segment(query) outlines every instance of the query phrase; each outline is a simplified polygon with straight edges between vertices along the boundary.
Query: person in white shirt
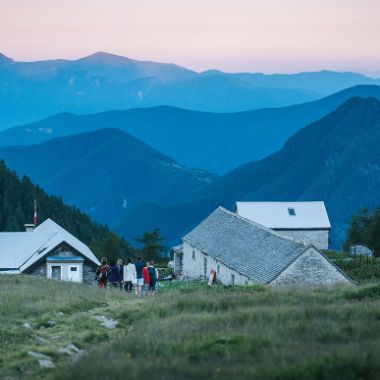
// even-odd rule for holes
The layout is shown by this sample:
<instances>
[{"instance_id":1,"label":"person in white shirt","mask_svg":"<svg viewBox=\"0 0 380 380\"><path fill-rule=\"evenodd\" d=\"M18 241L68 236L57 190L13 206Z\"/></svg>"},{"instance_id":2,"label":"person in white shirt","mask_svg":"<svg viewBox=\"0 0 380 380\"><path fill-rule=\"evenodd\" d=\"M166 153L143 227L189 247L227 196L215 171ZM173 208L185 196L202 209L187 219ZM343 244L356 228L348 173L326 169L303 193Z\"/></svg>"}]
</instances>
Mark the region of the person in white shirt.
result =
<instances>
[{"instance_id":1,"label":"person in white shirt","mask_svg":"<svg viewBox=\"0 0 380 380\"><path fill-rule=\"evenodd\" d=\"M131 293L134 285L136 285L137 281L136 267L135 265L130 258L128 258L127 263L124 267L123 276L124 285L125 291Z\"/></svg>"}]
</instances>

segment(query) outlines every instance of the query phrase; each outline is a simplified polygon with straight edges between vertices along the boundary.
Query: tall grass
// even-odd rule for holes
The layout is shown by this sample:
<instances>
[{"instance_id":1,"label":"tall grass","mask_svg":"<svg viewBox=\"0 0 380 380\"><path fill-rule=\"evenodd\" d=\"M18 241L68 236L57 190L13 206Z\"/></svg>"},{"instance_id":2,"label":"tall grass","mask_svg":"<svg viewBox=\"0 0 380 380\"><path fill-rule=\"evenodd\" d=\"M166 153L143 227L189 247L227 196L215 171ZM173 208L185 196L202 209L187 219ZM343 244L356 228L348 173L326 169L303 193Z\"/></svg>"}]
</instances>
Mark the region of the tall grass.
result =
<instances>
[{"instance_id":1,"label":"tall grass","mask_svg":"<svg viewBox=\"0 0 380 380\"><path fill-rule=\"evenodd\" d=\"M243 287L210 287L200 284L177 283L163 288L159 294L141 299L120 292L75 284L63 283L25 276L0 276L0 378L25 379L134 379L147 378L164 379L378 379L380 372L380 364L377 359L380 348L380 282L355 287L283 288L273 289L265 286ZM56 365L56 369L41 369L35 358L28 356L28 350L50 355ZM94 312L116 318L119 322L117 330L107 332L93 316ZM86 352L75 360L58 353L60 348L72 343ZM26 330L21 326L25 321L31 324L33 330ZM43 344L36 341L36 336L46 340ZM57 323L50 327L49 320L53 320Z\"/></svg>"},{"instance_id":2,"label":"tall grass","mask_svg":"<svg viewBox=\"0 0 380 380\"><path fill-rule=\"evenodd\" d=\"M351 289L338 287L307 289L272 289L264 287L242 288L209 288L205 286L194 286L169 290L155 297L151 297L142 308L129 322L123 334L116 340L96 348L78 362L59 372L58 379L124 379L128 378L181 379L299 379L379 379L380 363L376 358L380 348L380 284Z\"/></svg>"}]
</instances>

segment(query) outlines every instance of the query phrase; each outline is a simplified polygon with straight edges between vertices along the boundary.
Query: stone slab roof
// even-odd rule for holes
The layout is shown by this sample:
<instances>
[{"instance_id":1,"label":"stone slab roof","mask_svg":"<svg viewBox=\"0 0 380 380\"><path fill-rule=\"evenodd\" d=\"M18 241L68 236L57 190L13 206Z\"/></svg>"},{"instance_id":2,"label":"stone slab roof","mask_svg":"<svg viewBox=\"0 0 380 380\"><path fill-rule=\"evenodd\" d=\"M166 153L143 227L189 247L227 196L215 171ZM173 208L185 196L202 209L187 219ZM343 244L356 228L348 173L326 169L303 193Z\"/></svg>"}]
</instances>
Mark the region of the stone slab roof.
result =
<instances>
[{"instance_id":1,"label":"stone slab roof","mask_svg":"<svg viewBox=\"0 0 380 380\"><path fill-rule=\"evenodd\" d=\"M204 253L216 259L237 272L259 283L268 283L272 281L296 259L310 247L304 244L283 236L267 228L223 208L219 207L202 222L184 237L183 241L197 248Z\"/></svg>"}]
</instances>

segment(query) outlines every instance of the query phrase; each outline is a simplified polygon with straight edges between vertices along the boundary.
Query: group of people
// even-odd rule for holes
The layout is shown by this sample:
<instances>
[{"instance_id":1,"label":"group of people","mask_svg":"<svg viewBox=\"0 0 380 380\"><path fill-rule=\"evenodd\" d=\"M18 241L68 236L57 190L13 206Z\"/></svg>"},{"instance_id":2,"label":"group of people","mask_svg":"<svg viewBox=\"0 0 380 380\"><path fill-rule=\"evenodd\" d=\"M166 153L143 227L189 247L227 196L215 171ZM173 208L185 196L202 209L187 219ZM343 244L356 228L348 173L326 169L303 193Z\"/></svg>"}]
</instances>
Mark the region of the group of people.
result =
<instances>
[{"instance_id":1,"label":"group of people","mask_svg":"<svg viewBox=\"0 0 380 380\"><path fill-rule=\"evenodd\" d=\"M108 286L115 288L119 288L129 293L133 291L138 295L142 295L146 291L153 293L158 289L159 281L158 269L154 266L154 261L152 260L145 262L139 256L136 262L129 258L127 260L125 265L121 259L118 260L112 259L109 265L107 258L103 257L96 271L96 279L99 288L105 288Z\"/></svg>"}]
</instances>

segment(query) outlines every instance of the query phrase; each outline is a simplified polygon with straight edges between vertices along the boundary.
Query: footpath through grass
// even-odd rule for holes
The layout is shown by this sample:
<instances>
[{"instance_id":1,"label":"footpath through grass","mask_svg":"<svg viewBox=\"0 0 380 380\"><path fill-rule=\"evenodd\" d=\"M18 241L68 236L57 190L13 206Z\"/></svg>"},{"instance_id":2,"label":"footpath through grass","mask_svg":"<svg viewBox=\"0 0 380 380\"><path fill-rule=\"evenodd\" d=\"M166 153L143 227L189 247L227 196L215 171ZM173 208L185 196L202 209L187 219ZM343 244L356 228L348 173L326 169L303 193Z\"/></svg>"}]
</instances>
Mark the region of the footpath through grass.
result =
<instances>
[{"instance_id":1,"label":"footpath through grass","mask_svg":"<svg viewBox=\"0 0 380 380\"><path fill-rule=\"evenodd\" d=\"M272 289L268 287L209 287L198 284L170 286L154 297L147 297L142 300L109 290L104 291L80 285L59 283L28 277L0 277L0 304L2 309L1 322L0 377L20 378L91 379L260 379L378 379L380 372L378 356L380 349L380 282L349 288L338 287L307 289ZM53 358L56 368L40 368L37 359L28 355L27 351L42 352ZM115 330L105 330L94 317L94 313L114 318L120 323ZM84 351L82 355L72 356L59 354L58 349L72 343ZM47 343L36 343L35 334L46 338ZM27 320L34 330L26 330L21 326ZM54 319L57 323L50 327L46 327L49 320Z\"/></svg>"}]
</instances>

